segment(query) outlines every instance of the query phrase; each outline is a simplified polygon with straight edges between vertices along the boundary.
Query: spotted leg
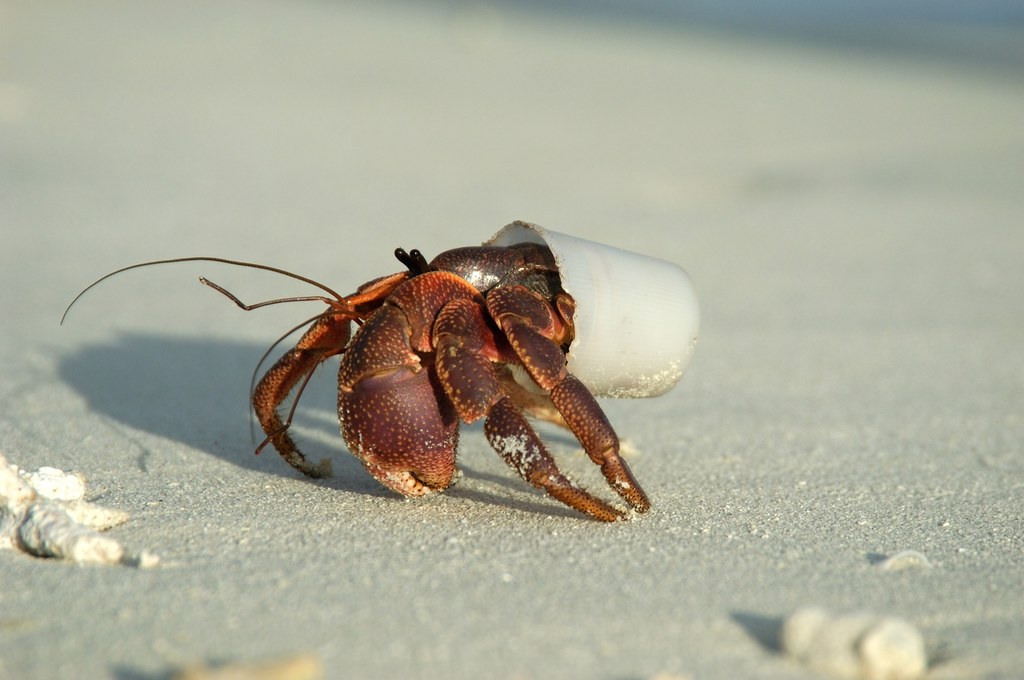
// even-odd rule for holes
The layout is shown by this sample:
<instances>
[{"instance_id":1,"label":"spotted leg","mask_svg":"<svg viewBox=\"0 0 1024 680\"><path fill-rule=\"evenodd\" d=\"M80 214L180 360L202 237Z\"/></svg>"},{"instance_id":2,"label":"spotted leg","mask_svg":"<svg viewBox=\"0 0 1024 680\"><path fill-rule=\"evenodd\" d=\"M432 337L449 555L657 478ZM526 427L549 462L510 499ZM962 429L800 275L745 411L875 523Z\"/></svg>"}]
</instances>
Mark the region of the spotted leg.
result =
<instances>
[{"instance_id":1,"label":"spotted leg","mask_svg":"<svg viewBox=\"0 0 1024 680\"><path fill-rule=\"evenodd\" d=\"M313 322L294 347L283 355L261 378L252 393L252 405L267 438L257 451L269 442L292 467L311 477L322 477L331 475L330 459L324 459L314 464L300 452L287 431L288 425L279 417L278 408L298 384L304 383L316 368L329 357L342 353L350 340L350 321L364 318L381 305L388 295L399 285L408 279L408 273L401 272L366 283L355 294L344 299L322 316Z\"/></svg>"},{"instance_id":2,"label":"spotted leg","mask_svg":"<svg viewBox=\"0 0 1024 680\"><path fill-rule=\"evenodd\" d=\"M263 376L254 389L252 396L252 405L267 439L291 466L308 476L316 478L331 476L331 461L327 457L316 464L307 459L297 448L278 412L277 408L300 382L305 380L326 359L342 352L349 342L351 317L343 315L331 315L317 319L303 335L295 347L284 354Z\"/></svg>"},{"instance_id":3,"label":"spotted leg","mask_svg":"<svg viewBox=\"0 0 1024 680\"><path fill-rule=\"evenodd\" d=\"M638 512L646 512L650 507L650 502L619 453L620 441L595 398L579 380L567 371L565 355L562 347L571 336L571 306L557 299L554 307L540 296L521 286L511 286L494 290L487 298L488 310L507 338L515 354L536 384L549 393L552 402L593 462L599 466L609 485Z\"/></svg>"},{"instance_id":4,"label":"spotted leg","mask_svg":"<svg viewBox=\"0 0 1024 680\"><path fill-rule=\"evenodd\" d=\"M525 481L545 491L554 498L598 520L613 521L626 517L623 512L577 486L560 472L554 460L513 399L504 393L496 362L502 358L502 352L478 302L471 300L457 300L447 304L441 311L434 326L435 361L440 381L461 419L469 423L486 416L485 433L492 446Z\"/></svg>"}]
</instances>

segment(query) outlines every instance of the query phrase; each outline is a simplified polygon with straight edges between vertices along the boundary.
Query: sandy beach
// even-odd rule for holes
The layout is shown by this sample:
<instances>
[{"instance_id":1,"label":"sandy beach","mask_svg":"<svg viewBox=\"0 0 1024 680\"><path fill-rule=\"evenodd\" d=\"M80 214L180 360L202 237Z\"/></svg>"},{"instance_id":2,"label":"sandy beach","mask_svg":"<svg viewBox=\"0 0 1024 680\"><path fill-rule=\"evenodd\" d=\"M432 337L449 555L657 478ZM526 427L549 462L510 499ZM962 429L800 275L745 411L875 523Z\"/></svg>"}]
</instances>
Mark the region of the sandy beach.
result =
<instances>
[{"instance_id":1,"label":"sandy beach","mask_svg":"<svg viewBox=\"0 0 1024 680\"><path fill-rule=\"evenodd\" d=\"M0 678L165 680L188 668L311 657L326 678L680 679L830 677L783 653L779 638L784 620L802 607L903 619L921 633L931 678L1024 678L1024 80L1016 68L940 55L791 40L703 25L519 10L501 4L6 2L0 19L0 453L25 471L50 466L82 475L88 500L130 516L106 533L131 551L159 556L155 567L79 565L0 549ZM654 503L651 513L611 525L587 519L527 486L489 447L479 423L462 429L457 486L424 500L404 500L381 487L346 450L337 429L335 362L323 368L306 389L296 417L296 439L311 458L332 457L334 477L310 481L269 450L255 457L247 397L253 367L273 340L320 308L308 302L244 312L196 281L203 274L248 302L311 293L296 280L213 264L168 265L124 273L89 292L58 325L67 302L91 281L121 266L159 258L208 254L276 265L348 293L369 279L401 269L391 253L398 246L427 254L481 242L516 218L663 258L687 269L702 301L702 332L694 363L676 390L656 399L600 402L629 450L628 462ZM563 468L598 496L613 495L572 438L542 427ZM1020 25L965 28L972 41L1005 40Z\"/></svg>"}]
</instances>

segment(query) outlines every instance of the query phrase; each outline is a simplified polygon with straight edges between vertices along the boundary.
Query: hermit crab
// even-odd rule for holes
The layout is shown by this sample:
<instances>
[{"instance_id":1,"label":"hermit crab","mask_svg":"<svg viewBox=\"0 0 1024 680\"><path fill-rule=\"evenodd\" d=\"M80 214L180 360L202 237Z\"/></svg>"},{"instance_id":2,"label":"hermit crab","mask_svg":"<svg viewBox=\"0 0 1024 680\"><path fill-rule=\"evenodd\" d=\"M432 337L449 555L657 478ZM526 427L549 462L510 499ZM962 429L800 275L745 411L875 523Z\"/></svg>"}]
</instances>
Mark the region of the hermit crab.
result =
<instances>
[{"instance_id":1,"label":"hermit crab","mask_svg":"<svg viewBox=\"0 0 1024 680\"><path fill-rule=\"evenodd\" d=\"M306 329L294 347L282 354L252 390L252 406L266 437L257 452L270 443L291 466L311 477L330 475L329 459L314 464L299 451L289 433L295 402L316 369L328 358L339 355L338 411L342 434L349 449L381 484L403 496L420 496L448 488L457 477L456 454L460 424L482 420L489 445L525 480L565 504L597 520L614 521L649 509L650 501L621 456L619 440L595 396L644 397L661 395L677 383L691 360L698 338L699 308L688 274L674 264L516 221L481 246L446 250L428 262L419 251L394 251L405 270L370 281L346 297L308 278L269 266L211 257L179 258L135 265L110 273L82 291L119 272L151 264L199 260L249 266L291 276L319 288L325 295L278 299L249 305L208 279L199 279L247 310L281 302L319 300L327 309L293 330ZM627 510L589 493L563 474L526 416L549 421L570 430L611 487L630 506ZM286 417L279 410L293 392L298 392Z\"/></svg>"}]
</instances>

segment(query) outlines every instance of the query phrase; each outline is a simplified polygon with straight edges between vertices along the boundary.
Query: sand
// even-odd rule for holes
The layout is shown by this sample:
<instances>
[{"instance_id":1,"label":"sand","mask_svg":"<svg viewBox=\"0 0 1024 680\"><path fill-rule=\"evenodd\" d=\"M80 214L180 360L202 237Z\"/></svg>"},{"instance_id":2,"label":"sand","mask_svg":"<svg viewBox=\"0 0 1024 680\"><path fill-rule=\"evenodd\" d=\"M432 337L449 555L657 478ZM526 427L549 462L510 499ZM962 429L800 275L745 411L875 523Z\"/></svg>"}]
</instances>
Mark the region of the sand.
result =
<instances>
[{"instance_id":1,"label":"sand","mask_svg":"<svg viewBox=\"0 0 1024 680\"><path fill-rule=\"evenodd\" d=\"M131 516L107 533L132 552L159 556L154 568L79 565L0 551L0 678L159 679L202 665L310 662L329 678L807 678L810 672L779 650L781 622L802 607L901 619L921 632L933 678L1024 677L1024 305L1024 81L1010 68L850 46L784 41L750 32L515 11L491 6L319 3L16 3L0 8L0 452L24 470L50 466L83 475L88 500ZM703 326L694 364L675 391L654 400L603 401L611 422L636 451L628 460L655 505L647 516L611 526L587 520L529 488L490 450L478 425L462 431L459 485L443 495L409 502L386 491L344 449L337 431L331 366L310 383L297 418L297 436L311 458L333 457L334 478L304 480L271 451L254 457L245 401L252 368L272 341L318 306L286 305L245 313L195 280L207 276L249 302L311 290L270 274L212 265L165 266L127 273L88 293L58 327L64 307L90 280L125 264L173 256L218 255L284 266L344 291L400 267L391 255L396 245L432 253L481 241L515 218L666 258L688 269L702 302ZM570 438L544 429L564 467L596 494L612 496Z\"/></svg>"}]
</instances>

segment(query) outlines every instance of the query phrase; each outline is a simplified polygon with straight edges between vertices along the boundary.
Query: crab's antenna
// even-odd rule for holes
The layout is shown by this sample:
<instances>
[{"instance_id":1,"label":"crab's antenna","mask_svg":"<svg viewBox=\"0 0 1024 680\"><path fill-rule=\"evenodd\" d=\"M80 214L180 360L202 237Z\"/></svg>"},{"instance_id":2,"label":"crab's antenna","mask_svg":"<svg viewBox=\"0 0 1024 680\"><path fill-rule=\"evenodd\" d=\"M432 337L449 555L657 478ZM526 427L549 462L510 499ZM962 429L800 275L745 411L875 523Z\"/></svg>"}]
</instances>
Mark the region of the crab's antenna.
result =
<instances>
[{"instance_id":1,"label":"crab's antenna","mask_svg":"<svg viewBox=\"0 0 1024 680\"><path fill-rule=\"evenodd\" d=\"M200 277L198 282L209 287L223 295L233 302L244 311L249 311L268 306L285 303L298 302L320 301L332 305L336 305L336 301L322 295L306 296L296 296L281 298L277 298L249 304L243 302L236 296L228 290L204 277Z\"/></svg>"},{"instance_id":2,"label":"crab's antenna","mask_svg":"<svg viewBox=\"0 0 1024 680\"><path fill-rule=\"evenodd\" d=\"M307 277L279 268L267 265L223 258L206 256L196 256L149 261L127 266L116 270L101 277L82 290L71 302L62 315L60 323L62 324L74 304L87 292L100 283L113 276L130 270L153 265L199 261L220 263L269 271L298 280L318 288L339 301L344 300L343 296L325 285Z\"/></svg>"}]
</instances>

